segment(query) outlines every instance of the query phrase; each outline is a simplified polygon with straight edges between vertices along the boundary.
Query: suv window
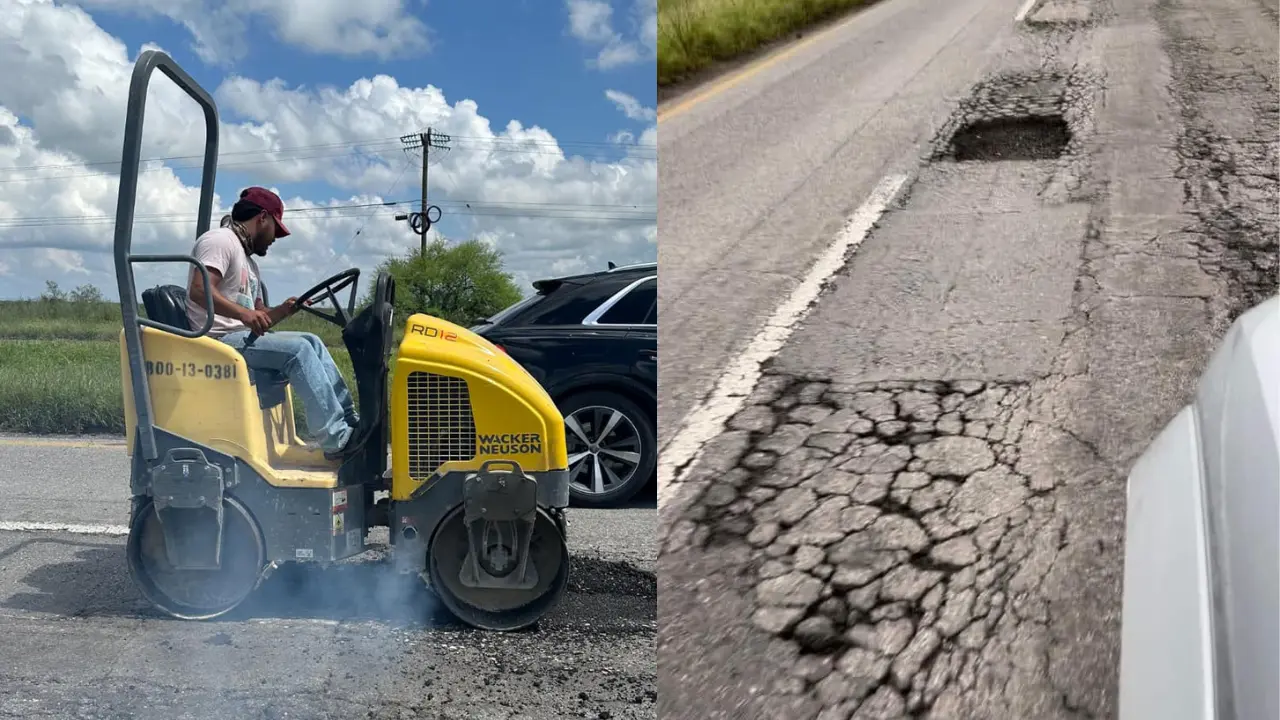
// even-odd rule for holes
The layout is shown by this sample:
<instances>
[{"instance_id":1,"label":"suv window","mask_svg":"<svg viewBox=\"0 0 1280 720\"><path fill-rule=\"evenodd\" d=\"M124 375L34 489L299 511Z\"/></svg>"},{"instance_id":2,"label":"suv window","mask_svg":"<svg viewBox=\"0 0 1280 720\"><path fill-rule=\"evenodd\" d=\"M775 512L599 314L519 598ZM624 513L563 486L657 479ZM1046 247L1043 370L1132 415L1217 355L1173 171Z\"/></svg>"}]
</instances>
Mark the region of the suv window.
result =
<instances>
[{"instance_id":1,"label":"suv window","mask_svg":"<svg viewBox=\"0 0 1280 720\"><path fill-rule=\"evenodd\" d=\"M487 319L487 323L496 325L502 323L514 315L537 302L540 298L536 295L523 298L522 299L500 311Z\"/></svg>"},{"instance_id":2,"label":"suv window","mask_svg":"<svg viewBox=\"0 0 1280 720\"><path fill-rule=\"evenodd\" d=\"M646 323L656 302L656 282L654 278L646 278L643 282L632 289L622 297L599 318L598 323L609 325L634 325Z\"/></svg>"},{"instance_id":3,"label":"suv window","mask_svg":"<svg viewBox=\"0 0 1280 720\"><path fill-rule=\"evenodd\" d=\"M592 311L635 279L605 277L582 285L566 284L550 292L538 303L522 313L517 322L522 325L564 325L579 324Z\"/></svg>"}]
</instances>

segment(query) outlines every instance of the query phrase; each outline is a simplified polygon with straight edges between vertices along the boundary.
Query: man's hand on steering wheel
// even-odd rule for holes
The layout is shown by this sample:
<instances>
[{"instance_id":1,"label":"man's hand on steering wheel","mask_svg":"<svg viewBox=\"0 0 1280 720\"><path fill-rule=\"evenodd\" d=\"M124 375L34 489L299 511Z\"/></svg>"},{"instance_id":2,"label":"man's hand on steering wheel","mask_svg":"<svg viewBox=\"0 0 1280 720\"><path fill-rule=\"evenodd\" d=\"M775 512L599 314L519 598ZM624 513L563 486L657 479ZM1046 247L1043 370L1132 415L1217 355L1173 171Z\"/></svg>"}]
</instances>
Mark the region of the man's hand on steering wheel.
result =
<instances>
[{"instance_id":1,"label":"man's hand on steering wheel","mask_svg":"<svg viewBox=\"0 0 1280 720\"><path fill-rule=\"evenodd\" d=\"M291 316L297 312L298 308L296 304L297 298L291 297L279 305L267 311L272 321L273 325L278 323Z\"/></svg>"}]
</instances>

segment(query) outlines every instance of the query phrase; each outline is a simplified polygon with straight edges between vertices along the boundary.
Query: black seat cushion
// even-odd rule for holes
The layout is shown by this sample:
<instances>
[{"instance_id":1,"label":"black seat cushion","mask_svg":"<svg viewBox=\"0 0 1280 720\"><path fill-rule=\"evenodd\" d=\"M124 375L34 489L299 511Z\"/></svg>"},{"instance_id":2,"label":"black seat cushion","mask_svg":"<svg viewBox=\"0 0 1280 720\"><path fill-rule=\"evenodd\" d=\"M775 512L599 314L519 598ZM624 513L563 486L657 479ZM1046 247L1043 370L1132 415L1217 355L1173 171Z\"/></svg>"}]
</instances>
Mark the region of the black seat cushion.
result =
<instances>
[{"instance_id":1,"label":"black seat cushion","mask_svg":"<svg viewBox=\"0 0 1280 720\"><path fill-rule=\"evenodd\" d=\"M186 311L187 290L181 286L173 285L162 285L143 291L142 296L144 307L148 318L187 331L192 331Z\"/></svg>"}]
</instances>

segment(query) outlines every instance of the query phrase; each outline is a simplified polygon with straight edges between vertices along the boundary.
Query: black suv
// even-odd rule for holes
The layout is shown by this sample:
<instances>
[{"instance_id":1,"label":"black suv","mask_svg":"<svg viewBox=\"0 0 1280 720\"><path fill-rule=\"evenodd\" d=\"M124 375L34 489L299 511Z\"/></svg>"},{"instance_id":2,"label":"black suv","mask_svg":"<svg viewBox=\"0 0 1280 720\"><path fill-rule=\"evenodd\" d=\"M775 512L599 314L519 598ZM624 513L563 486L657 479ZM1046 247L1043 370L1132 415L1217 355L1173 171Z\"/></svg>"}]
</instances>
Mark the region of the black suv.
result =
<instances>
[{"instance_id":1,"label":"black suv","mask_svg":"<svg viewBox=\"0 0 1280 720\"><path fill-rule=\"evenodd\" d=\"M597 273L536 281L533 286L537 292L471 328L523 365L543 386L565 416L571 497L578 506L610 507L625 503L653 479L657 459L656 432L657 344L656 263L615 267Z\"/></svg>"}]
</instances>

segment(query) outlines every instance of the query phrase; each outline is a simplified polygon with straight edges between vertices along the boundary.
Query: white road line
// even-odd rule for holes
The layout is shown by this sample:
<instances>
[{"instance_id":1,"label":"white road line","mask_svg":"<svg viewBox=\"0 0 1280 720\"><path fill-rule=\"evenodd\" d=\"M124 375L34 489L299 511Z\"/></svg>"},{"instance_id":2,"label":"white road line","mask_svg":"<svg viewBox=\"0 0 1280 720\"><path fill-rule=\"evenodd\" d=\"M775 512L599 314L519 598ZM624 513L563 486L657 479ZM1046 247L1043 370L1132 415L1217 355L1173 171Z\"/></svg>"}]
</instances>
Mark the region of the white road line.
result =
<instances>
[{"instance_id":1,"label":"white road line","mask_svg":"<svg viewBox=\"0 0 1280 720\"><path fill-rule=\"evenodd\" d=\"M1025 0L1017 12L1014 19L1016 23L1022 22L1027 15L1035 6L1039 0Z\"/></svg>"},{"instance_id":2,"label":"white road line","mask_svg":"<svg viewBox=\"0 0 1280 720\"><path fill-rule=\"evenodd\" d=\"M124 450L126 446L123 440L117 441L108 440L104 441L39 437L0 437L0 447L51 447L98 449L113 449Z\"/></svg>"},{"instance_id":3,"label":"white road line","mask_svg":"<svg viewBox=\"0 0 1280 720\"><path fill-rule=\"evenodd\" d=\"M0 521L0 532L49 532L85 535L128 536L128 526L120 525L98 525L13 521Z\"/></svg>"},{"instance_id":4,"label":"white road line","mask_svg":"<svg viewBox=\"0 0 1280 720\"><path fill-rule=\"evenodd\" d=\"M658 467L658 500L661 508L679 473L698 459L705 444L722 432L728 420L741 409L762 375L761 366L781 349L821 291L824 283L844 265L847 252L861 244L876 222L908 181L908 175L888 175L878 184L867 199L850 217L845 226L783 303L777 308L742 354L729 365L719 379L713 392L687 415L683 425L674 438L660 453Z\"/></svg>"}]
</instances>

